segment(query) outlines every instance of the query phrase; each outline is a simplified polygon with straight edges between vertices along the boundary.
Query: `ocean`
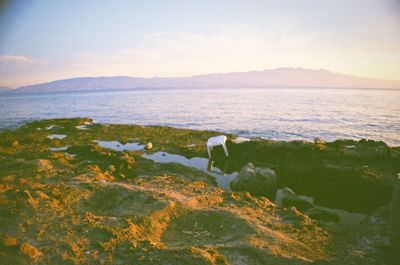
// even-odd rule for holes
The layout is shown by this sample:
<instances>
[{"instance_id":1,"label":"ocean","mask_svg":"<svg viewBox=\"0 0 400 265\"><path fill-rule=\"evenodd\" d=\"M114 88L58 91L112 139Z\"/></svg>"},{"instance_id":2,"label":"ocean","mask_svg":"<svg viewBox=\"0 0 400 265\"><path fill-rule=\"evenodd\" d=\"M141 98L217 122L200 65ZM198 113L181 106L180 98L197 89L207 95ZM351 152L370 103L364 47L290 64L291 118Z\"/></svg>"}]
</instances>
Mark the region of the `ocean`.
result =
<instances>
[{"instance_id":1,"label":"ocean","mask_svg":"<svg viewBox=\"0 0 400 265\"><path fill-rule=\"evenodd\" d=\"M400 146L400 90L342 89L278 88L256 89L148 89L109 91L94 91L39 94L16 94L0 95L0 130L14 128L33 120L74 117L89 117L100 123L140 124L145 125L166 125L181 128L216 130L246 137L258 137L277 140L303 140L312 141L317 137L327 141L339 139L366 139L381 140L392 146Z\"/></svg>"}]
</instances>

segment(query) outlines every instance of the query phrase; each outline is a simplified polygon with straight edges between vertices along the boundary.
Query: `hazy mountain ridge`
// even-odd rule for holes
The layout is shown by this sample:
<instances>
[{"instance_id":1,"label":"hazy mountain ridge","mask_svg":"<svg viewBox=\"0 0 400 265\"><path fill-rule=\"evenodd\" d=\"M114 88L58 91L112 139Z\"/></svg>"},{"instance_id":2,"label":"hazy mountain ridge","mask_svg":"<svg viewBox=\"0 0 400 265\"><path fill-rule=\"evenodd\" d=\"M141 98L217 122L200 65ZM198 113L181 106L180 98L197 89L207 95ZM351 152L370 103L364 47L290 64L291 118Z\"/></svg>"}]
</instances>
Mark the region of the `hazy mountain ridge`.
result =
<instances>
[{"instance_id":1,"label":"hazy mountain ridge","mask_svg":"<svg viewBox=\"0 0 400 265\"><path fill-rule=\"evenodd\" d=\"M158 77L146 78L122 76L112 77L83 77L61 80L45 83L20 87L14 91L21 92L50 92L73 91L102 90L127 89L144 88L247 88L289 87L338 88L381 88L400 89L400 81L365 78L335 73L325 70L315 70L299 68L279 68L270 70L245 72L221 73L184 77Z\"/></svg>"},{"instance_id":2,"label":"hazy mountain ridge","mask_svg":"<svg viewBox=\"0 0 400 265\"><path fill-rule=\"evenodd\" d=\"M13 91L12 90L12 89L7 87L0 87L0 93L7 92Z\"/></svg>"}]
</instances>

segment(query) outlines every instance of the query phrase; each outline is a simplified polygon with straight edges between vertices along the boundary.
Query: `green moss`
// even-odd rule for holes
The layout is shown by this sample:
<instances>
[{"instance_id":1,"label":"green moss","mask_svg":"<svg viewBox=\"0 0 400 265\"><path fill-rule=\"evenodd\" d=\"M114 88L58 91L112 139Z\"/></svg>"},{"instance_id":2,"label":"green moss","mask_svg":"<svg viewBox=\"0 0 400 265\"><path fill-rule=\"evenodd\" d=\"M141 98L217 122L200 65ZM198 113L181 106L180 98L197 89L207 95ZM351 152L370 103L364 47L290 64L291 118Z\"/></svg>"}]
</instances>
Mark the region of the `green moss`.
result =
<instances>
[{"instance_id":1,"label":"green moss","mask_svg":"<svg viewBox=\"0 0 400 265\"><path fill-rule=\"evenodd\" d=\"M301 264L300 259L328 259L332 250L324 250L327 240L334 240L338 227L333 227L329 238L325 230L301 213L276 206L264 198L254 198L247 194L225 193L216 187L215 178L204 172L175 163L159 164L142 157L142 151L119 152L100 147L93 140L105 140L145 144L152 141L154 152L163 151L188 157L207 157L205 146L207 139L221 133L212 131L200 131L158 126L116 125L93 124L88 126L88 130L81 130L76 127L92 120L78 118L35 121L12 131L5 131L0 134L0 234L13 234L19 245L12 249L0 244L0 260L29 263L25 256L19 254L18 247L28 241L42 252L43 264L97 264L100 260L111 263L142 262L149 264L175 263L175 253L181 260L181 264L225 263L238 257L260 263L279 261L285 264ZM236 144L228 140L229 158L225 157L222 148L216 147L213 151L214 165L228 172L239 171L248 161L257 166L270 167L277 173L279 186L288 186L296 192L314 196L318 204L361 212L370 212L389 202L395 174L400 173L400 147L391 148L382 142L341 140L329 143L283 142L257 139L253 141ZM346 241L340 236L338 245L330 244L331 249L343 248L344 257L337 264L352 258L345 253L350 245L357 241L353 238ZM52 141L47 137L52 134L65 134L66 138ZM66 151L51 152L50 147L67 147ZM290 223L285 223L283 216L298 216ZM296 258L278 258L277 253ZM51 129L45 129L52 125L57 125ZM313 249L309 253L303 249ZM269 250L272 241L275 245Z\"/></svg>"}]
</instances>

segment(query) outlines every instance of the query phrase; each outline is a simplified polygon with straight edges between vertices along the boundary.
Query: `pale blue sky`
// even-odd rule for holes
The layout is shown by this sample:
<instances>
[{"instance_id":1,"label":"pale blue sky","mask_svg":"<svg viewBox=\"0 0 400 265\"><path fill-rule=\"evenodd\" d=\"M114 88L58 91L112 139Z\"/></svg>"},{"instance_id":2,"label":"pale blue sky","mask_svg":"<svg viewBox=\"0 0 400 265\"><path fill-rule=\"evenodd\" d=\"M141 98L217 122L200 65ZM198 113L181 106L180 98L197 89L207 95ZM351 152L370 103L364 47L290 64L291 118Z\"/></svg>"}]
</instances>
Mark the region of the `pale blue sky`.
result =
<instances>
[{"instance_id":1,"label":"pale blue sky","mask_svg":"<svg viewBox=\"0 0 400 265\"><path fill-rule=\"evenodd\" d=\"M118 75L141 76L184 76L216 72L245 71L285 67L323 68L337 72L384 79L400 79L400 11L397 0L318 0L210 1L177 1L57 1L43 0L39 1L12 1L1 10L0 18L0 86L16 87L23 85L79 76L109 76Z\"/></svg>"}]
</instances>

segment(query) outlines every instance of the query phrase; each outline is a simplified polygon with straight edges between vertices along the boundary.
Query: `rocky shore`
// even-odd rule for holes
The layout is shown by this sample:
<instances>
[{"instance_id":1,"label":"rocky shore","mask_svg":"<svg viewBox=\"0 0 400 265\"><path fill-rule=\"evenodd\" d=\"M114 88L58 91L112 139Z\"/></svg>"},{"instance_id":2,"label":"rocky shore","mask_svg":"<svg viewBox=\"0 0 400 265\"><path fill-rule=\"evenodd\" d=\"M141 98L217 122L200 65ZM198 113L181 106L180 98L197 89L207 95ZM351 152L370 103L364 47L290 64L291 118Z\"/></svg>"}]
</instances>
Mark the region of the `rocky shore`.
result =
<instances>
[{"instance_id":1,"label":"rocky shore","mask_svg":"<svg viewBox=\"0 0 400 265\"><path fill-rule=\"evenodd\" d=\"M327 143L317 138L314 142L281 142L258 139L235 141L236 136L228 135L227 147L230 155L226 158L222 148L214 148L208 171L198 165L207 159L206 140L221 133L152 126L94 124L91 120L82 118L35 121L12 131L5 131L0 134L0 264L395 264L399 247L399 199L400 147L388 147L384 142L343 140ZM219 185L228 175L233 177L227 186ZM175 162L167 161L172 156Z\"/></svg>"}]
</instances>

